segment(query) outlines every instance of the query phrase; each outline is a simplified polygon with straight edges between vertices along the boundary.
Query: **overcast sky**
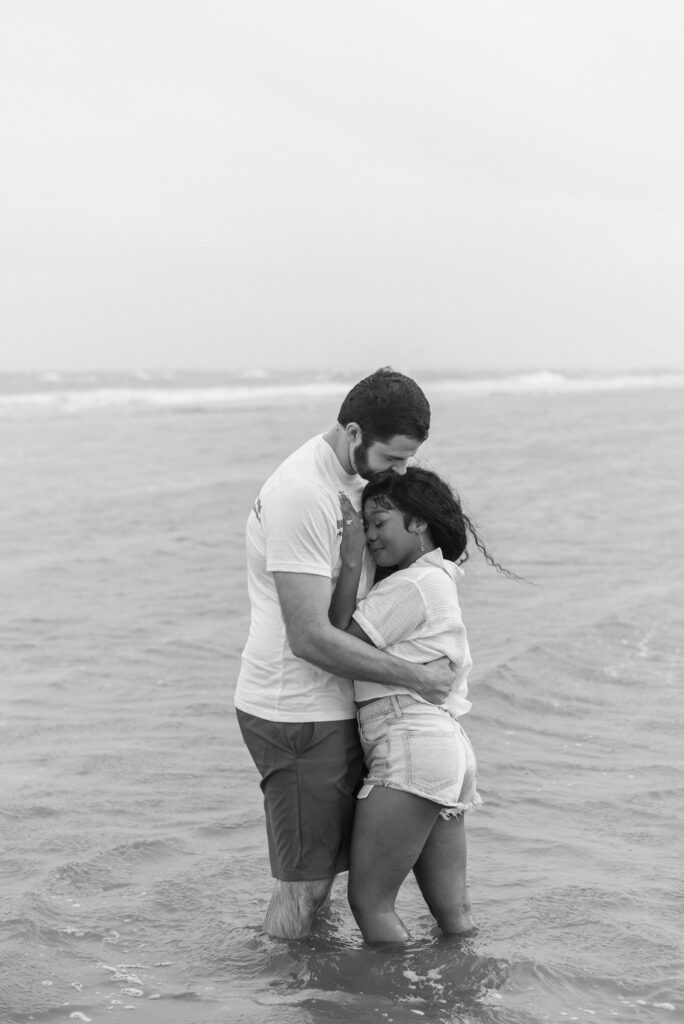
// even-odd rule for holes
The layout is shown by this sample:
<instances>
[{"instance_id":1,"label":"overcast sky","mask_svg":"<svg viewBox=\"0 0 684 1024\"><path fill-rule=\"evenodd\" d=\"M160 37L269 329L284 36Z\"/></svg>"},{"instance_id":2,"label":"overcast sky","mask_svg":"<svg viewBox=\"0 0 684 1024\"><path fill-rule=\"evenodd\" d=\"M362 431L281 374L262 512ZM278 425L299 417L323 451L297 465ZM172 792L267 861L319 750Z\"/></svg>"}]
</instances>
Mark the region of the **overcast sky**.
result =
<instances>
[{"instance_id":1,"label":"overcast sky","mask_svg":"<svg viewBox=\"0 0 684 1024\"><path fill-rule=\"evenodd\" d=\"M684 4L679 0L413 0L290 0L4 0L0 6L0 201L1 223L0 369L255 368L355 369L390 362L400 367L622 369L684 366Z\"/></svg>"}]
</instances>

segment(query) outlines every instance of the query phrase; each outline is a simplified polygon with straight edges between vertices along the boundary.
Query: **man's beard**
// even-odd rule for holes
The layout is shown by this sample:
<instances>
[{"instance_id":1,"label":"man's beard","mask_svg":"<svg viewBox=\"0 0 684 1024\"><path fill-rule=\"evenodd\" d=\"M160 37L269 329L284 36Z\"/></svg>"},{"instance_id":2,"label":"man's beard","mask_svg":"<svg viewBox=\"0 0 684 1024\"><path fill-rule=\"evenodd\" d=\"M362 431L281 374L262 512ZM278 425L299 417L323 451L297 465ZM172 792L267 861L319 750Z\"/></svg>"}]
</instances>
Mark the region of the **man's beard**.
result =
<instances>
[{"instance_id":1,"label":"man's beard","mask_svg":"<svg viewBox=\"0 0 684 1024\"><path fill-rule=\"evenodd\" d=\"M353 451L353 464L357 474L366 480L372 479L378 472L370 469L367 452L370 445L361 439L360 445Z\"/></svg>"}]
</instances>

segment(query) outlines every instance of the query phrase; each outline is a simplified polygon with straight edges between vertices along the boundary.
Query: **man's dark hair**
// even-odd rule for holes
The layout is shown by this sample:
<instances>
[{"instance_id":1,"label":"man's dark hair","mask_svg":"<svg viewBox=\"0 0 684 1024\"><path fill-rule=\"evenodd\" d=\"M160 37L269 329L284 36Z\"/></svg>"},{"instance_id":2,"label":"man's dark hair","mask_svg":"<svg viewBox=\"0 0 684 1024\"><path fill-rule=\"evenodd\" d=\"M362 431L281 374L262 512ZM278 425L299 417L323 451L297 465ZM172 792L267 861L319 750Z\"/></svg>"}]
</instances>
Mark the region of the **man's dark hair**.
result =
<instances>
[{"instance_id":1,"label":"man's dark hair","mask_svg":"<svg viewBox=\"0 0 684 1024\"><path fill-rule=\"evenodd\" d=\"M347 395L343 402L338 415L338 422L345 427L351 422L357 423L363 432L364 447L376 441L386 442L395 435L404 435L422 443L428 436L430 421L430 406L423 392L414 380L388 367L382 367L356 384Z\"/></svg>"}]
</instances>

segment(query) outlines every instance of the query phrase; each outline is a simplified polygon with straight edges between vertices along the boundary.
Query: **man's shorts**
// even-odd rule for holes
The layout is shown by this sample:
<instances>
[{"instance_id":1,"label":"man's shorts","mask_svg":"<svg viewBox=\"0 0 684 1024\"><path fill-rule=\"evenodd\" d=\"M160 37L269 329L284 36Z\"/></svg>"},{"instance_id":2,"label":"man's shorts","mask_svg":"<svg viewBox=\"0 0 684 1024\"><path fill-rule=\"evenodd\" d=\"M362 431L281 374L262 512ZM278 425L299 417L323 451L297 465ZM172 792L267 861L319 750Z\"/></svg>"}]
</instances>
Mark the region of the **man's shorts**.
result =
<instances>
[{"instance_id":1,"label":"man's shorts","mask_svg":"<svg viewBox=\"0 0 684 1024\"><path fill-rule=\"evenodd\" d=\"M287 881L307 881L329 878L349 868L349 850L355 805L355 795L359 787L363 766L363 756L355 720L293 723L268 721L236 709L239 726L248 749L262 777L261 786L264 797L270 864L273 877Z\"/></svg>"},{"instance_id":2,"label":"man's shorts","mask_svg":"<svg viewBox=\"0 0 684 1024\"><path fill-rule=\"evenodd\" d=\"M446 819L457 816L482 803L476 788L477 763L472 746L460 724L445 708L419 701L407 694L397 694L377 699L360 708L357 715L361 742L364 749L367 773L358 796L363 800L376 785L405 791L420 796L440 805L440 816Z\"/></svg>"}]
</instances>

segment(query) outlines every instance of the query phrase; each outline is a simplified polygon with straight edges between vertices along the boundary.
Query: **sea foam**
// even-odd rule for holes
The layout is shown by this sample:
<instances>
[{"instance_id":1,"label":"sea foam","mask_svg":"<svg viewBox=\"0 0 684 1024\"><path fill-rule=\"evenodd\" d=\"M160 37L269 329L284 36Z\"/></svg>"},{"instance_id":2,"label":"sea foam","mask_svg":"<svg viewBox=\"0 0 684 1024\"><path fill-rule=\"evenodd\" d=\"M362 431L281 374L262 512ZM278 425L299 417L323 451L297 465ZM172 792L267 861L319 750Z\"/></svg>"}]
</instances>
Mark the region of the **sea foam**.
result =
<instances>
[{"instance_id":1,"label":"sea foam","mask_svg":"<svg viewBox=\"0 0 684 1024\"><path fill-rule=\"evenodd\" d=\"M222 373L213 384L209 375L204 375L200 384L190 375L151 375L146 378L137 373L129 375L129 381L103 384L102 377L91 375L86 384L82 378L74 380L67 375L46 374L23 381L21 387L3 388L0 378L0 414L11 417L13 413L80 413L111 408L212 409L244 404L274 405L341 397L354 385L354 379L296 379L283 382L257 375L225 381ZM678 389L684 387L684 373L675 371L643 373L629 372L610 375L570 374L540 370L535 372L466 376L446 375L434 380L424 374L419 379L428 395L449 393L467 395L569 393L631 391L641 389Z\"/></svg>"}]
</instances>

